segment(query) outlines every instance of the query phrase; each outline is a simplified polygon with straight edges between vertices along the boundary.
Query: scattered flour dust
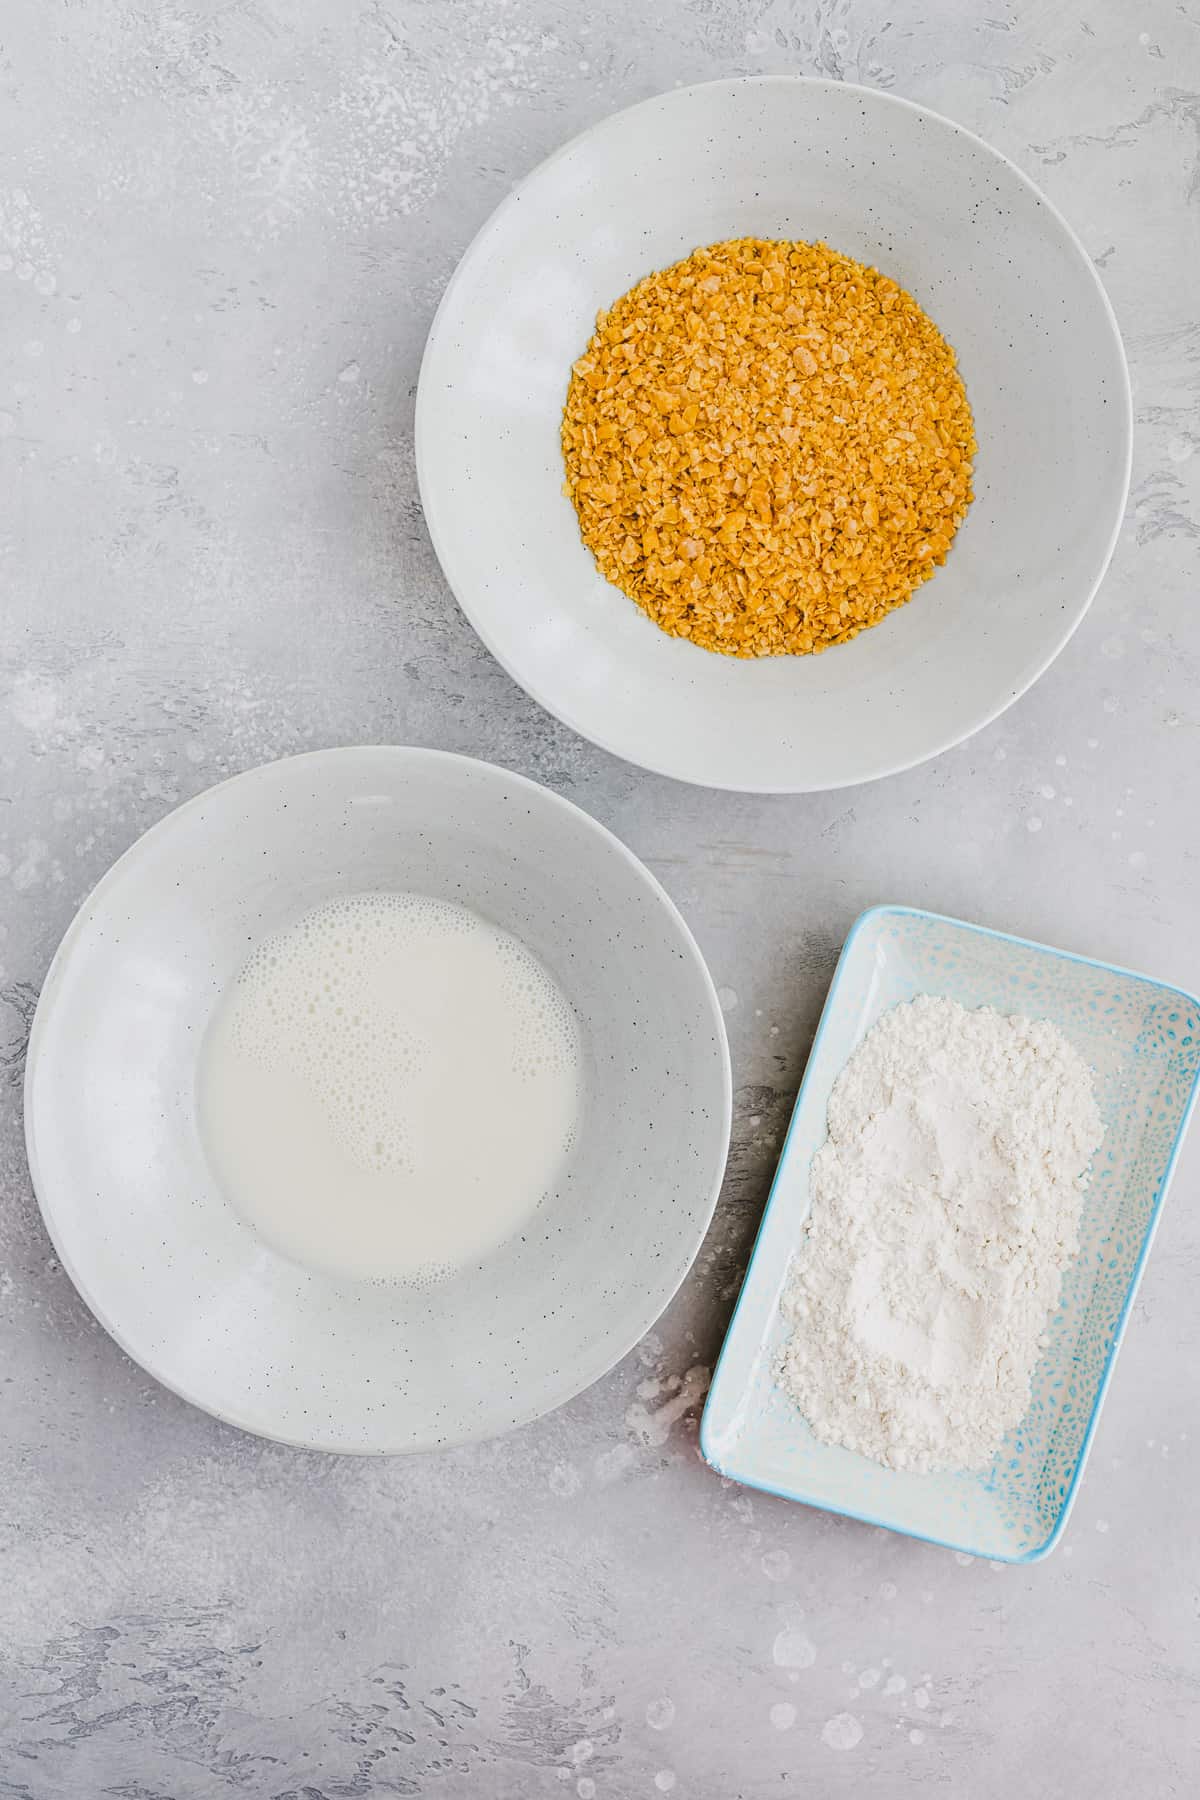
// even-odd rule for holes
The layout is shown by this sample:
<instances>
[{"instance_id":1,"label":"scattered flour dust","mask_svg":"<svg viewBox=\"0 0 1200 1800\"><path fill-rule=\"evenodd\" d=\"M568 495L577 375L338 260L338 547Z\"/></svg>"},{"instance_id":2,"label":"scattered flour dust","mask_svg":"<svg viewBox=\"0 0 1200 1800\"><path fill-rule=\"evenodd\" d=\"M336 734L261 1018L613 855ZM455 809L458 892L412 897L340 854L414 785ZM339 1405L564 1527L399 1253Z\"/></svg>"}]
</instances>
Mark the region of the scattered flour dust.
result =
<instances>
[{"instance_id":1,"label":"scattered flour dust","mask_svg":"<svg viewBox=\"0 0 1200 1800\"><path fill-rule=\"evenodd\" d=\"M776 1666L787 1669L802 1669L811 1667L816 1662L817 1652L815 1646L803 1630L797 1627L788 1627L778 1633L773 1644L773 1659Z\"/></svg>"},{"instance_id":2,"label":"scattered flour dust","mask_svg":"<svg viewBox=\"0 0 1200 1800\"><path fill-rule=\"evenodd\" d=\"M779 1379L820 1440L845 1446L890 1467L919 1471L984 1467L1029 1406L1031 1375L1044 1343L1044 1326L1059 1300L1063 1272L1077 1252L1083 1185L1103 1133L1089 1070L1055 1025L925 996L887 1011L855 1052L832 1088L827 1139L811 1163L811 1210L782 1304L792 1332L779 1361Z\"/></svg>"},{"instance_id":3,"label":"scattered flour dust","mask_svg":"<svg viewBox=\"0 0 1200 1800\"><path fill-rule=\"evenodd\" d=\"M854 1749L863 1738L863 1727L857 1717L846 1711L828 1719L822 1729L822 1741L830 1748L840 1750Z\"/></svg>"},{"instance_id":4,"label":"scattered flour dust","mask_svg":"<svg viewBox=\"0 0 1200 1800\"><path fill-rule=\"evenodd\" d=\"M638 1387L639 1399L626 1411L626 1423L633 1437L644 1446L654 1448L666 1445L673 1428L685 1415L697 1407L707 1393L711 1370L700 1364L688 1369L685 1375L668 1378L665 1382L655 1378L644 1380ZM652 1409L647 1403L665 1391L671 1396Z\"/></svg>"}]
</instances>

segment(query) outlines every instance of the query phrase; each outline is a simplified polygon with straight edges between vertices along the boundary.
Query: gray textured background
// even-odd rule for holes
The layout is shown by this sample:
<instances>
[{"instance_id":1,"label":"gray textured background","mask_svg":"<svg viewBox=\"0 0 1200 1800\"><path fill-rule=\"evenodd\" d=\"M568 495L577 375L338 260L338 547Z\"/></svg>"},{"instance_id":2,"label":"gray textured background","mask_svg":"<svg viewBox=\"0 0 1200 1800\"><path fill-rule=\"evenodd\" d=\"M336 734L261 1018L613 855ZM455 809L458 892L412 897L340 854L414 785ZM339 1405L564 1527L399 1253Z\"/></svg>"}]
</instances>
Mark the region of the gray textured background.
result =
<instances>
[{"instance_id":1,"label":"gray textured background","mask_svg":"<svg viewBox=\"0 0 1200 1800\"><path fill-rule=\"evenodd\" d=\"M438 4L433 0L197 0L196 5L6 0L0 25L0 542L4 567L0 763L0 1334L0 1794L28 1800L524 1796L994 1796L1194 1794L1198 1777L1199 1145L1183 1160L1066 1545L1042 1568L1003 1571L738 1490L705 1471L674 1383L717 1350L835 953L855 912L881 898L922 903L1119 960L1200 989L1196 846L1200 655L1195 569L1200 518L1200 19L1194 0L970 0L611 0ZM972 743L913 774L829 798L748 799L687 790L621 765L556 725L494 666L449 598L421 525L410 426L420 350L439 293L470 236L513 181L580 126L679 80L782 69L869 82L943 109L1011 154L1065 210L1103 271L1131 352L1138 434L1131 508L1111 573L1079 634L1033 694ZM615 828L657 871L693 923L728 1005L737 1092L734 1154L718 1220L686 1289L638 1354L562 1413L494 1445L420 1461L344 1462L272 1448L216 1424L161 1391L106 1340L54 1261L31 1195L22 1152L18 1074L37 986L72 911L112 859L173 804L230 771L311 745L410 740L480 754L547 781ZM862 1725L853 1750L822 1736L843 1712Z\"/></svg>"}]
</instances>

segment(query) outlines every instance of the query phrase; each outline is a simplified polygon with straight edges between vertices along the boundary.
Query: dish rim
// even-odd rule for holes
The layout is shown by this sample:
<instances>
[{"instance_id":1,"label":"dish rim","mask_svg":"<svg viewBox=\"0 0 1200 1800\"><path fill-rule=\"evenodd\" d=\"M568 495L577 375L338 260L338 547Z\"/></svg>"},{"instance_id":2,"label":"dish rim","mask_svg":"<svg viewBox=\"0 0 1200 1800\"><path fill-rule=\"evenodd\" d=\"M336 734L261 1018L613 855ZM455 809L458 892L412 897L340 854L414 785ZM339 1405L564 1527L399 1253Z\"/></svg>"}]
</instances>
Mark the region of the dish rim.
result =
<instances>
[{"instance_id":1,"label":"dish rim","mask_svg":"<svg viewBox=\"0 0 1200 1800\"><path fill-rule=\"evenodd\" d=\"M136 838L106 870L78 907L55 951L41 987L30 1032L22 1088L24 1136L30 1176L41 1219L58 1258L84 1304L121 1351L165 1389L206 1414L251 1435L292 1448L333 1455L379 1456L424 1454L500 1438L560 1409L600 1380L628 1356L670 1304L691 1271L715 1213L726 1173L732 1124L732 1068L726 1027L713 977L690 926L658 878L623 840L586 810L550 788L503 765L461 753L415 745L336 745L270 760L230 775L169 810ZM587 828L613 846L644 883L677 930L680 948L698 973L719 1057L722 1119L719 1162L686 1240L690 1247L681 1273L656 1304L656 1310L619 1351L592 1360L584 1377L550 1405L523 1408L504 1423L487 1431L470 1430L405 1443L350 1445L330 1441L318 1432L302 1437L263 1427L237 1408L218 1408L179 1382L167 1379L133 1348L119 1326L96 1301L59 1230L40 1164L33 1097L45 1040L53 1028L57 997L82 934L109 889L150 841L212 797L243 782L260 780L283 765L348 760L367 754L417 763L434 761L459 764L507 779L583 820Z\"/></svg>"},{"instance_id":2,"label":"dish rim","mask_svg":"<svg viewBox=\"0 0 1200 1800\"><path fill-rule=\"evenodd\" d=\"M1200 1012L1200 998L1173 983L1105 960L915 906L885 902L869 907L855 918L843 945L820 1016L743 1280L721 1347L699 1429L699 1446L704 1459L718 1474L759 1491L981 1559L1020 1565L1037 1563L1051 1554L1061 1539L1075 1503L1128 1323L1186 1135L1200 1095L1200 1059L1159 1181L1157 1192L1130 1276L1073 1472L1055 1521L1043 1542L1016 1556L908 1528L873 1513L831 1503L807 1493L739 1473L718 1461L712 1448L710 1411L731 1341L744 1304L751 1271L759 1253L770 1213L778 1198L781 1177L816 1053L832 1012L849 957L861 931L875 918L913 917L953 927L1138 983L1175 997Z\"/></svg>"},{"instance_id":3,"label":"dish rim","mask_svg":"<svg viewBox=\"0 0 1200 1800\"><path fill-rule=\"evenodd\" d=\"M1133 446L1132 390L1127 357L1115 311L1100 276L1082 242L1059 208L1015 161L967 127L919 103L863 84L783 73L718 78L660 92L603 116L569 138L516 183L487 217L463 251L439 301L421 355L414 415L414 452L419 494L427 531L447 585L471 627L510 679L545 710L581 737L632 766L697 787L719 791L761 794L790 794L837 791L906 772L940 756L984 730L1028 693L1062 652L1085 617L1110 566L1124 520L1131 483ZM1047 211L1094 286L1115 352L1119 376L1117 397L1123 450L1120 502L1091 585L1074 606L1045 655L1021 685L975 723L919 754L898 762L882 754L870 772L816 785L797 780L758 782L700 779L679 766L680 757L634 758L605 731L587 730L572 715L572 708L552 702L540 683L527 681L466 599L452 546L454 533L442 526L425 460L426 418L434 404L429 391L431 359L441 342L452 301L493 232L498 231L537 180L600 129L662 102L717 89L761 86L828 90L853 95L871 104L907 110L950 130L1004 167Z\"/></svg>"}]
</instances>

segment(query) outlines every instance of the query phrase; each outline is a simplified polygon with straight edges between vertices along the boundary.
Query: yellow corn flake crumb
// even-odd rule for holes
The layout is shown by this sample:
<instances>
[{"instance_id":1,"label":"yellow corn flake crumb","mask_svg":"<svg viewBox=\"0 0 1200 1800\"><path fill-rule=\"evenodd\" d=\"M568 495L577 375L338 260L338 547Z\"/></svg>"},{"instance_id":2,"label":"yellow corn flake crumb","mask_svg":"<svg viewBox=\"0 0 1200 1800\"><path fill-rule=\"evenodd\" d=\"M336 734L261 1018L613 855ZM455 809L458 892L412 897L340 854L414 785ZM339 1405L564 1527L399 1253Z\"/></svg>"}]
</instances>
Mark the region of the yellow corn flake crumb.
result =
<instances>
[{"instance_id":1,"label":"yellow corn flake crumb","mask_svg":"<svg viewBox=\"0 0 1200 1800\"><path fill-rule=\"evenodd\" d=\"M745 238L711 245L637 284L600 318L586 351L574 366L561 427L566 485L599 570L665 630L710 650L741 656L811 653L847 640L900 606L943 560L972 498L973 421L953 351L911 296L887 277L823 245Z\"/></svg>"}]
</instances>

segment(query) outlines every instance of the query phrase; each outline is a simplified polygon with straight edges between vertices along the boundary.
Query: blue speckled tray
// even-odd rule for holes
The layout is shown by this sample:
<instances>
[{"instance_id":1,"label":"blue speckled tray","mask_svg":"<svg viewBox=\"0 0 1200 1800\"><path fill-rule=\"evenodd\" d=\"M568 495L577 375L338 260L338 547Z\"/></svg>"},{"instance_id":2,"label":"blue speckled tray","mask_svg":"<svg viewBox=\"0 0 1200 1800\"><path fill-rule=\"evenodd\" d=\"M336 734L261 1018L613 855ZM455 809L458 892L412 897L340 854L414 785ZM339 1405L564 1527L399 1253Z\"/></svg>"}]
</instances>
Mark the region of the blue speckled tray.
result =
<instances>
[{"instance_id":1,"label":"blue speckled tray","mask_svg":"<svg viewBox=\"0 0 1200 1800\"><path fill-rule=\"evenodd\" d=\"M818 1029L757 1241L704 1413L700 1440L704 1456L720 1473L749 1485L994 1560L1032 1562L1050 1553L1066 1524L1165 1194L1200 1084L1200 1001L1175 988L1105 964L919 910L888 906L862 914L846 941ZM810 1158L825 1139L829 1091L850 1054L883 1011L922 992L1055 1021L1093 1068L1106 1132L1085 1197L1079 1257L1065 1276L1062 1302L1050 1326L1050 1343L1035 1372L1031 1408L986 1472L921 1475L891 1471L849 1451L820 1444L772 1378L784 1331L778 1302L808 1206Z\"/></svg>"}]
</instances>

